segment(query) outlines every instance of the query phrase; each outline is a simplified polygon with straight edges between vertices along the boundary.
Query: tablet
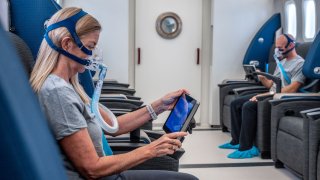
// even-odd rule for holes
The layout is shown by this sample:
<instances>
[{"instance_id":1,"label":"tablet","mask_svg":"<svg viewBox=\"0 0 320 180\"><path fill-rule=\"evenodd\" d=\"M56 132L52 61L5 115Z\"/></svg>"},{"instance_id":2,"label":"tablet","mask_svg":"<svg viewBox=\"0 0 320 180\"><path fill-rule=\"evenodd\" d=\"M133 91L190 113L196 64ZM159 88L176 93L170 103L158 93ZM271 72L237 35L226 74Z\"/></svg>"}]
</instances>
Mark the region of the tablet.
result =
<instances>
[{"instance_id":1,"label":"tablet","mask_svg":"<svg viewBox=\"0 0 320 180\"><path fill-rule=\"evenodd\" d=\"M252 75L256 70L255 66L253 65L248 65L244 64L243 66L244 70L246 73L246 75Z\"/></svg>"},{"instance_id":2,"label":"tablet","mask_svg":"<svg viewBox=\"0 0 320 180\"><path fill-rule=\"evenodd\" d=\"M246 77L251 80L255 80L257 83L259 80L257 74L255 74L256 70L256 69L255 65L252 65L244 64L243 67L246 74Z\"/></svg>"},{"instance_id":3,"label":"tablet","mask_svg":"<svg viewBox=\"0 0 320 180\"><path fill-rule=\"evenodd\" d=\"M167 133L177 132L181 131L186 132L188 128L189 124L191 120L195 114L199 106L199 104L195 99L190 96L186 94L182 94L178 99L176 103L168 117L163 127L163 130Z\"/></svg>"}]
</instances>

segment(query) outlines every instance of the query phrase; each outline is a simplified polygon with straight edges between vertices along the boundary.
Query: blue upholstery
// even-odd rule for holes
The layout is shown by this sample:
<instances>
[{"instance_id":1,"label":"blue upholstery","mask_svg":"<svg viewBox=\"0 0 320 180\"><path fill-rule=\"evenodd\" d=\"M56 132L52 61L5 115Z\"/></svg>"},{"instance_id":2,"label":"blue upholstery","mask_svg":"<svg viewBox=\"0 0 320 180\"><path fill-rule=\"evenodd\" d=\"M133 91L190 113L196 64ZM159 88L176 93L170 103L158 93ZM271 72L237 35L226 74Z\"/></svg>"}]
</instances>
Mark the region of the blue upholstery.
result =
<instances>
[{"instance_id":1,"label":"blue upholstery","mask_svg":"<svg viewBox=\"0 0 320 180\"><path fill-rule=\"evenodd\" d=\"M53 0L10 0L11 10L11 15L13 32L23 39L27 43L31 50L34 57L36 57L44 34L45 33L44 28L44 22L52 16L55 12L62 8ZM84 73L79 75L80 83L84 88L86 92L90 97L93 95L94 87L92 79L90 72L86 70Z\"/></svg>"},{"instance_id":2,"label":"blue upholstery","mask_svg":"<svg viewBox=\"0 0 320 180\"><path fill-rule=\"evenodd\" d=\"M80 74L79 75L79 81L80 83L83 87L85 91L89 97L92 97L94 92L94 86L91 73L89 70L84 70L86 71Z\"/></svg>"},{"instance_id":3,"label":"blue upholstery","mask_svg":"<svg viewBox=\"0 0 320 180\"><path fill-rule=\"evenodd\" d=\"M53 179L66 179L65 173L55 140L51 134L46 120L44 116L40 111L40 107L34 94L29 84L23 67L12 45L9 41L5 31L0 26L0 48L1 50L0 71L0 142L1 146L0 151L0 179L28 179L32 180Z\"/></svg>"},{"instance_id":4,"label":"blue upholstery","mask_svg":"<svg viewBox=\"0 0 320 180\"><path fill-rule=\"evenodd\" d=\"M36 57L44 34L44 22L52 16L57 10L62 8L53 0L10 0L11 12L11 17L13 32L16 34L26 42L30 48L34 57Z\"/></svg>"},{"instance_id":5,"label":"blue upholstery","mask_svg":"<svg viewBox=\"0 0 320 180\"><path fill-rule=\"evenodd\" d=\"M265 66L268 61L269 55L269 51L271 47L274 42L275 37L275 33L281 26L281 18L280 13L277 13L272 16L260 29L252 40L248 48L244 57L243 64L249 64L251 60L258 60L259 62L258 68L262 70L263 71L265 71ZM259 43L259 38L263 38L264 39L263 43Z\"/></svg>"},{"instance_id":6,"label":"blue upholstery","mask_svg":"<svg viewBox=\"0 0 320 180\"><path fill-rule=\"evenodd\" d=\"M318 33L311 47L308 52L307 56L305 60L306 60L303 67L303 73L307 78L314 79L320 79L320 71L318 75L314 72L314 68L316 67L320 67L320 33Z\"/></svg>"}]
</instances>

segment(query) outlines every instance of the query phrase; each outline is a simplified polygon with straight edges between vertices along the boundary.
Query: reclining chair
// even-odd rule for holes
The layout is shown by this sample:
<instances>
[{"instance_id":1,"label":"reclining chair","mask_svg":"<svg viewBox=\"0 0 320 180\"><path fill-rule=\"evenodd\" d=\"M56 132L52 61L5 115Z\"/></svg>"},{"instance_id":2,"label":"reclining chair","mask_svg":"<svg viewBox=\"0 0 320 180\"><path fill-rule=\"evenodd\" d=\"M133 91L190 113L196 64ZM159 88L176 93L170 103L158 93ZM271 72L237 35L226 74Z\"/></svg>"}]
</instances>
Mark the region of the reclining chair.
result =
<instances>
[{"instance_id":1,"label":"reclining chair","mask_svg":"<svg viewBox=\"0 0 320 180\"><path fill-rule=\"evenodd\" d=\"M33 179L37 180L46 179L67 179L63 165L60 157L58 148L48 126L46 119L42 112L35 96L28 82L27 76L20 59L16 54L15 49L7 36L8 35L0 26L0 46L1 50L0 73L0 120L0 142L2 145L0 149L0 173L1 179L17 179L26 180Z\"/></svg>"},{"instance_id":2,"label":"reclining chair","mask_svg":"<svg viewBox=\"0 0 320 180\"><path fill-rule=\"evenodd\" d=\"M320 173L319 169L320 165L320 162L318 158L320 154L319 148L320 136L320 126L319 122L320 116L320 108L314 108L316 109L307 110L300 113L303 115L304 119L304 137L306 138L304 142L305 150L304 154L306 155L305 157L306 159L304 165L308 167L305 167L307 175L309 180L315 180L320 179Z\"/></svg>"},{"instance_id":3,"label":"reclining chair","mask_svg":"<svg viewBox=\"0 0 320 180\"><path fill-rule=\"evenodd\" d=\"M318 158L318 156L319 141L314 141L320 137L315 137L318 130L314 129L317 127L317 123L316 118L319 116L306 115L310 111L304 111L306 110L320 107L320 98L319 93L308 94L306 93L297 93L293 94L277 94L271 102L272 109L271 110L271 155L276 167L282 167L284 165L295 172L295 174L305 179L316 179L318 169L315 169ZM318 34L315 39L309 51L303 68L303 72L306 77L312 79L320 79L319 73L320 43L320 34ZM302 116L306 117L303 120ZM308 169L312 167L314 169ZM313 163L311 167L311 162Z\"/></svg>"},{"instance_id":4,"label":"reclining chair","mask_svg":"<svg viewBox=\"0 0 320 180\"><path fill-rule=\"evenodd\" d=\"M270 18L260 29L254 37L251 42L248 48L243 60L243 64L253 64L263 72L273 72L275 66L271 66L269 63L269 71L266 70L268 59L269 51L271 47L274 42L275 36L276 31L281 27L281 20L280 15L281 14L277 13ZM224 106L225 102L228 102L235 98L231 95L234 95L233 89L242 87L246 87L253 86L256 92L260 87L260 93L266 90L260 83L249 77L244 80L231 80L225 79L222 83L218 85L219 87L220 124L223 132L231 130L230 119L229 113L228 115L229 110L228 106Z\"/></svg>"},{"instance_id":5,"label":"reclining chair","mask_svg":"<svg viewBox=\"0 0 320 180\"><path fill-rule=\"evenodd\" d=\"M54 0L34 0L30 1L18 0L11 0L11 13L12 23L9 23L13 26L10 29L14 30L14 33L22 37L22 39L26 41L26 44L31 45L30 48L34 56L36 55L42 38L42 34L44 34L43 25L44 22L52 16L60 7L56 4ZM179 158L183 155L184 151L181 147L175 154L158 158L151 159L148 161L133 168L136 169L160 169L165 170L178 171L179 165ZM79 75L83 86L86 92L90 96L92 96L94 88L91 74L89 71L85 71L85 72ZM112 149L113 147L116 155L119 152L124 152L129 151L135 148L145 145L145 143L135 143L131 142L129 143L120 143L110 144ZM156 133L153 137L160 137ZM36 21L34 17L40 18ZM29 21L32 21L31 28ZM22 22L21 17L25 17ZM35 6L38 9L35 12ZM36 43L39 46L35 46Z\"/></svg>"}]
</instances>

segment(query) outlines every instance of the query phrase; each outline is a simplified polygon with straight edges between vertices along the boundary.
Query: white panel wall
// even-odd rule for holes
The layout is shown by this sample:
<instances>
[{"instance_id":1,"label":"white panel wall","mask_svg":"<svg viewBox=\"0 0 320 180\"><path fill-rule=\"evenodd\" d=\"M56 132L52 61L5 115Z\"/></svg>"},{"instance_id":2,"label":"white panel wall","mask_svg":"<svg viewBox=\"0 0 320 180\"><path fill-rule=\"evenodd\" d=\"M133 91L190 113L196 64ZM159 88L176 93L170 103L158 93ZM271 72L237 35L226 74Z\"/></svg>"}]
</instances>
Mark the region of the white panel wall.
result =
<instances>
[{"instance_id":1,"label":"white panel wall","mask_svg":"<svg viewBox=\"0 0 320 180\"><path fill-rule=\"evenodd\" d=\"M215 125L219 124L219 94L217 84L221 83L223 79L239 79L244 77L244 73L242 67L242 61L247 48L251 40L255 34L265 22L274 12L273 0L213 0L212 7L213 38L213 44L211 74L211 100L210 109L212 109L210 120L210 124Z\"/></svg>"},{"instance_id":2,"label":"white panel wall","mask_svg":"<svg viewBox=\"0 0 320 180\"><path fill-rule=\"evenodd\" d=\"M3 28L7 31L9 30L8 12L8 5L7 1L3 1L5 0L1 1L0 2L0 23Z\"/></svg>"},{"instance_id":3,"label":"white panel wall","mask_svg":"<svg viewBox=\"0 0 320 180\"><path fill-rule=\"evenodd\" d=\"M83 8L87 12L97 18L102 25L102 31L100 36L99 45L103 50L105 63L109 66L107 77L109 79L115 79L123 83L128 83L128 77L129 69L128 65L129 53L129 41L128 43L129 35L129 0L68 0L63 0L63 7L69 7L74 6Z\"/></svg>"}]
</instances>

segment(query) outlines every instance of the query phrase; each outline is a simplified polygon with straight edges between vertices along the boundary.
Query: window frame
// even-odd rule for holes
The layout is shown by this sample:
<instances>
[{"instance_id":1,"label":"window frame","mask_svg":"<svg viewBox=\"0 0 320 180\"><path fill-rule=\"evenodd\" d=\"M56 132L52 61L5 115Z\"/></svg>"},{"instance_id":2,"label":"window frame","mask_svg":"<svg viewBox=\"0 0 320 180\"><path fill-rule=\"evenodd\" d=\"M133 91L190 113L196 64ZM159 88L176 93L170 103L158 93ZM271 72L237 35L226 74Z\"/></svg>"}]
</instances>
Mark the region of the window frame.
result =
<instances>
[{"instance_id":1,"label":"window frame","mask_svg":"<svg viewBox=\"0 0 320 180\"><path fill-rule=\"evenodd\" d=\"M303 21L302 19L303 23L303 35L302 35L304 40L306 41L310 41L314 40L315 37L317 33L317 19L316 8L316 4L315 0L303 0L302 5L302 11L303 15L302 13ZM310 38L306 36L306 29L307 21L306 22L307 13L310 11L306 11L306 2L308 1L312 1L314 4L314 32L313 37Z\"/></svg>"},{"instance_id":2,"label":"window frame","mask_svg":"<svg viewBox=\"0 0 320 180\"><path fill-rule=\"evenodd\" d=\"M297 18L297 7L295 1L291 0L289 0L285 2L284 7L284 14L285 26L286 24L284 31L285 29L285 33L288 33L294 36L295 39L297 36L298 31L297 24L298 19ZM291 32L289 32L289 19L290 21L288 14L289 14L288 9L290 5L294 5L293 6L295 9L295 13L294 11L295 15L295 26L293 30L294 30L295 34L294 34Z\"/></svg>"}]
</instances>

